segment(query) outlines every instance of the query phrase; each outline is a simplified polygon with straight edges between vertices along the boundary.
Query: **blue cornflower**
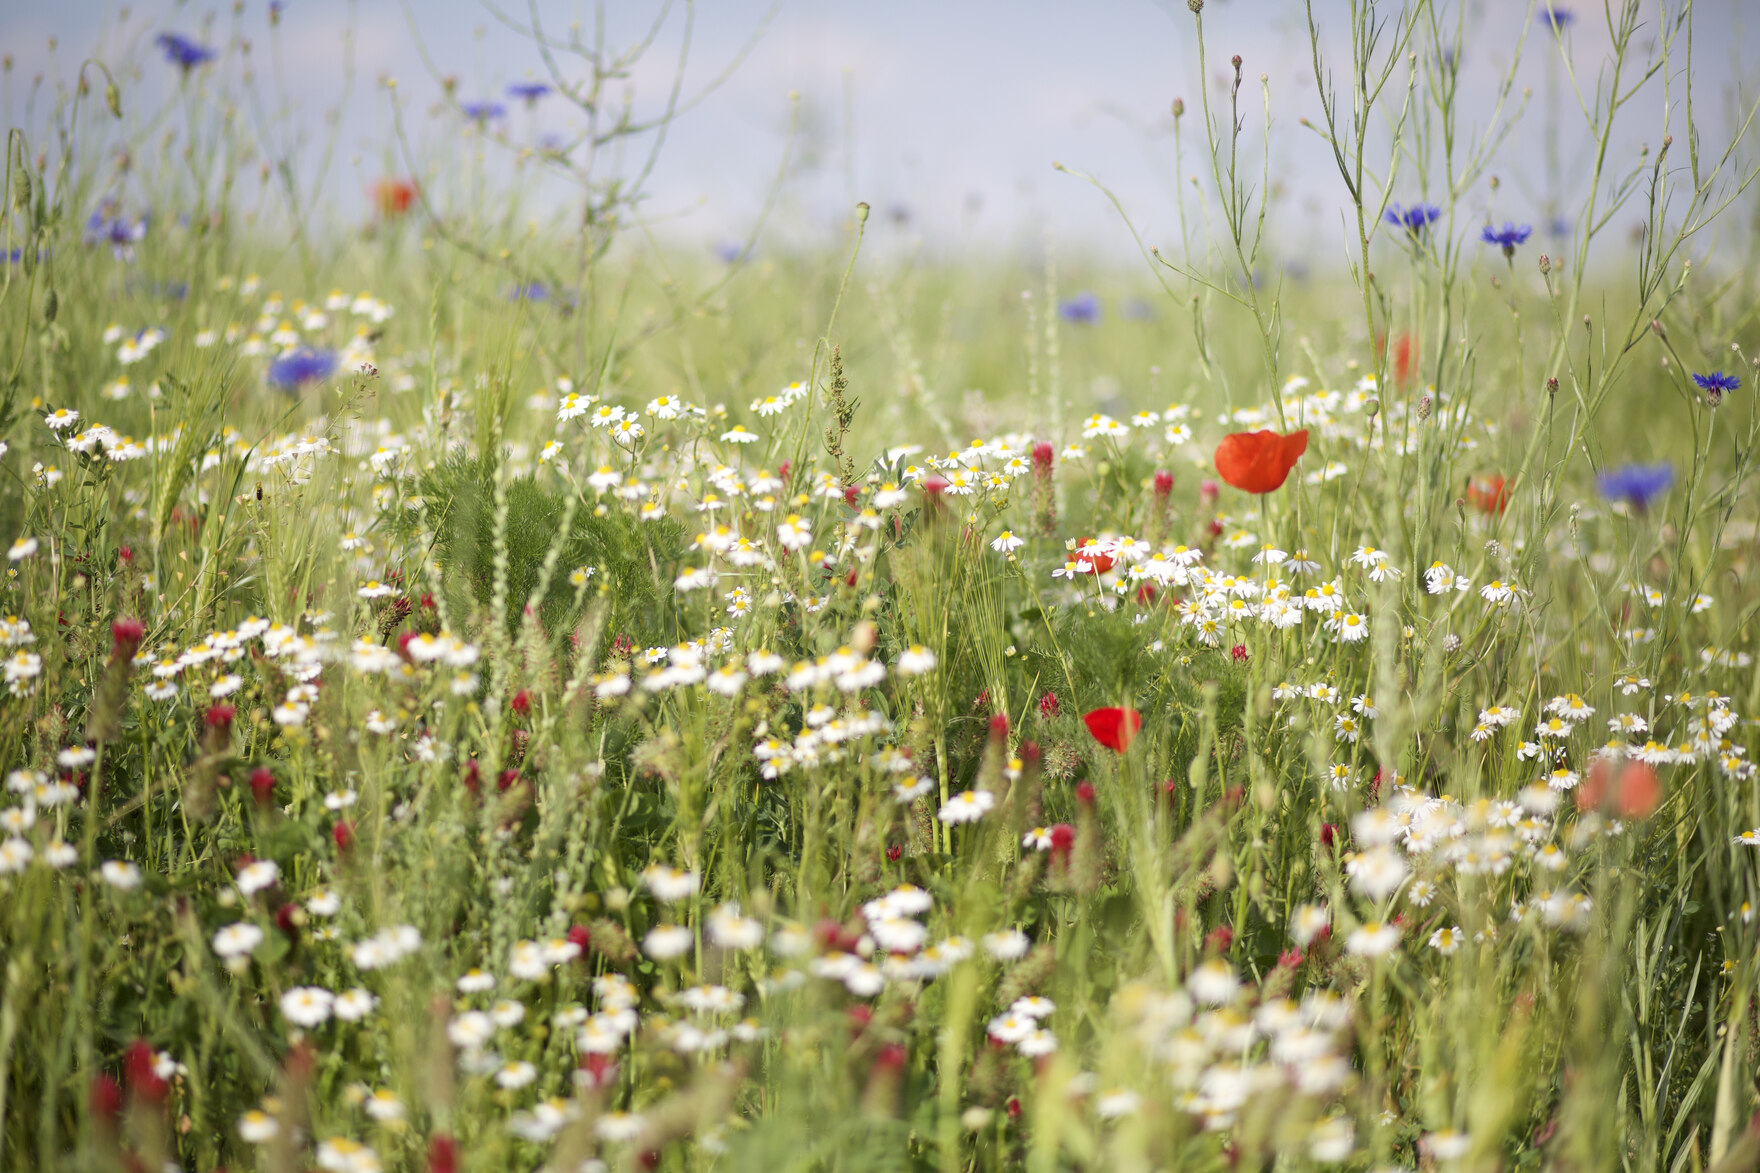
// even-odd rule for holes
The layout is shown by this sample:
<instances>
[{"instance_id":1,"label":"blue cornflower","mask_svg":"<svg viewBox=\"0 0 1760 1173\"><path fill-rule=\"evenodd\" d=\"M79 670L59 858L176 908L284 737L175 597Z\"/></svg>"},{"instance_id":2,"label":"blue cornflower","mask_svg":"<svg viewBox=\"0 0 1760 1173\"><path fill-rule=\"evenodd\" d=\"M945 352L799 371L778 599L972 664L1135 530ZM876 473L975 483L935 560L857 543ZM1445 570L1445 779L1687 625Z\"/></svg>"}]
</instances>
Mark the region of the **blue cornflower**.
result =
<instances>
[{"instance_id":1,"label":"blue cornflower","mask_svg":"<svg viewBox=\"0 0 1760 1173\"><path fill-rule=\"evenodd\" d=\"M1632 464L1605 471L1598 476L1597 485L1602 497L1613 502L1623 502L1641 511L1646 509L1652 500L1664 493L1672 484L1674 473L1670 463L1663 462L1654 465Z\"/></svg>"},{"instance_id":2,"label":"blue cornflower","mask_svg":"<svg viewBox=\"0 0 1760 1173\"><path fill-rule=\"evenodd\" d=\"M1561 32L1575 21L1575 14L1566 8L1548 4L1541 14L1542 19L1546 21L1554 32Z\"/></svg>"},{"instance_id":3,"label":"blue cornflower","mask_svg":"<svg viewBox=\"0 0 1760 1173\"><path fill-rule=\"evenodd\" d=\"M507 85L506 90L509 97L519 99L531 104L551 93L552 89L548 84L537 82L523 82Z\"/></svg>"},{"instance_id":4,"label":"blue cornflower","mask_svg":"<svg viewBox=\"0 0 1760 1173\"><path fill-rule=\"evenodd\" d=\"M1440 217L1442 211L1436 205L1420 204L1405 208L1396 203L1389 205L1384 215L1384 220L1391 225L1402 228L1414 235L1420 234L1432 223Z\"/></svg>"},{"instance_id":5,"label":"blue cornflower","mask_svg":"<svg viewBox=\"0 0 1760 1173\"><path fill-rule=\"evenodd\" d=\"M1506 256L1513 256L1516 247L1526 241L1531 234L1531 227L1527 225L1518 226L1508 221L1500 228L1487 224L1482 231L1482 239L1484 243L1501 246Z\"/></svg>"},{"instance_id":6,"label":"blue cornflower","mask_svg":"<svg viewBox=\"0 0 1760 1173\"><path fill-rule=\"evenodd\" d=\"M1100 305L1096 296L1090 292L1084 291L1071 298L1060 303L1058 309L1060 316L1065 320L1073 323L1092 324L1099 320L1101 313Z\"/></svg>"},{"instance_id":7,"label":"blue cornflower","mask_svg":"<svg viewBox=\"0 0 1760 1173\"><path fill-rule=\"evenodd\" d=\"M117 259L127 259L132 256L132 247L146 236L148 220L145 214L132 222L117 213L116 203L107 200L87 221L83 235L86 244L109 243Z\"/></svg>"},{"instance_id":8,"label":"blue cornflower","mask_svg":"<svg viewBox=\"0 0 1760 1173\"><path fill-rule=\"evenodd\" d=\"M715 246L714 252L718 260L726 264L732 264L741 259L745 255L743 245L736 241L723 241Z\"/></svg>"},{"instance_id":9,"label":"blue cornflower","mask_svg":"<svg viewBox=\"0 0 1760 1173\"><path fill-rule=\"evenodd\" d=\"M510 288L505 296L511 301L523 301L544 302L549 300L550 294L547 288L542 283L534 283L516 285Z\"/></svg>"},{"instance_id":10,"label":"blue cornflower","mask_svg":"<svg viewBox=\"0 0 1760 1173\"><path fill-rule=\"evenodd\" d=\"M217 56L214 50L178 33L163 33L156 38L156 42L170 62L177 65L187 73L194 68L213 60Z\"/></svg>"},{"instance_id":11,"label":"blue cornflower","mask_svg":"<svg viewBox=\"0 0 1760 1173\"><path fill-rule=\"evenodd\" d=\"M1718 398L1724 393L1736 390L1742 385L1739 376L1716 371L1709 375L1692 374L1691 378L1700 389Z\"/></svg>"},{"instance_id":12,"label":"blue cornflower","mask_svg":"<svg viewBox=\"0 0 1760 1173\"><path fill-rule=\"evenodd\" d=\"M504 117L507 111L503 104L497 102L481 101L467 101L460 104L460 108L467 118L480 123Z\"/></svg>"},{"instance_id":13,"label":"blue cornflower","mask_svg":"<svg viewBox=\"0 0 1760 1173\"><path fill-rule=\"evenodd\" d=\"M333 352L299 348L285 353L271 363L267 373L267 380L270 385L285 391L296 391L305 384L325 379L334 373L338 364L337 356Z\"/></svg>"}]
</instances>

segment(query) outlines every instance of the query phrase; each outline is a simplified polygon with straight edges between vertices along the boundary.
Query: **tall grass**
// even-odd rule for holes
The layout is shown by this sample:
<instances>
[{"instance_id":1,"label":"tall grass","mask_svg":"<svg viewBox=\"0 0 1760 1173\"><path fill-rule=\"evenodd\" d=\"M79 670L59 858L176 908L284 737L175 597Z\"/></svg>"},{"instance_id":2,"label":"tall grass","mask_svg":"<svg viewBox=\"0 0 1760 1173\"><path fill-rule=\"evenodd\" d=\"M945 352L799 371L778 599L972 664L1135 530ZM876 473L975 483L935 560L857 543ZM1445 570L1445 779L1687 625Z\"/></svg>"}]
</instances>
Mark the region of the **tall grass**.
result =
<instances>
[{"instance_id":1,"label":"tall grass","mask_svg":"<svg viewBox=\"0 0 1760 1173\"><path fill-rule=\"evenodd\" d=\"M607 96L668 25L635 44L520 22L552 92L581 113L580 140L539 146L449 82L428 114L388 82L395 126L365 231L320 198L334 145L276 156L263 131L292 134L234 27L161 51L141 28L8 130L0 308L7 668L0 708L0 1164L29 1169L1111 1169L1346 1166L1737 1171L1755 1165L1760 800L1753 768L1755 558L1752 237L1751 105L1713 145L1693 119L1691 7L1618 2L1597 13L1530 10L1491 111L1458 103L1467 5L1309 6L1319 118L1286 129L1275 93L1236 57L1229 91L1177 106L1183 235L1119 271L1048 251L1039 268L910 262L865 248L866 205L825 253L764 251L762 228L719 265L657 242L641 192L668 127L696 100L675 84L651 121ZM1542 54L1596 152L1563 247L1527 238L1491 167L1527 111L1518 54ZM1347 269L1300 282L1278 265L1271 136L1318 133L1336 162ZM1229 458L1226 434L1307 431L1287 481ZM561 212L513 196L543 168L567 180ZM144 69L173 77L164 108L135 109ZM1621 160L1613 147L1633 120L1656 130L1651 150ZM1591 20L1613 45L1599 63L1572 49ZM1200 76L1216 51L1191 0Z\"/></svg>"}]
</instances>

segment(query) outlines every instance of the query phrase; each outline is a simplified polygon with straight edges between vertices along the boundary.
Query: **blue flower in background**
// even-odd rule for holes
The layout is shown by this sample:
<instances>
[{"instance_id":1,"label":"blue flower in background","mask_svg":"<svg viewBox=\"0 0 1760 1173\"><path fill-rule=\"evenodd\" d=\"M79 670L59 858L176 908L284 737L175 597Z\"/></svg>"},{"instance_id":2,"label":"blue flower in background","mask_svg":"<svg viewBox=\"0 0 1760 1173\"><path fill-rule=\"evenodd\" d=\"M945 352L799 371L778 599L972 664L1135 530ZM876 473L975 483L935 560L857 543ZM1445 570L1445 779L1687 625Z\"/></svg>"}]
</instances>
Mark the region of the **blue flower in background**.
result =
<instances>
[{"instance_id":1,"label":"blue flower in background","mask_svg":"<svg viewBox=\"0 0 1760 1173\"><path fill-rule=\"evenodd\" d=\"M1482 239L1484 243L1501 246L1506 256L1512 256L1517 246L1526 242L1531 234L1531 227L1527 225L1518 226L1508 221L1500 228L1488 224L1482 231Z\"/></svg>"},{"instance_id":2,"label":"blue flower in background","mask_svg":"<svg viewBox=\"0 0 1760 1173\"><path fill-rule=\"evenodd\" d=\"M1739 376L1726 374L1720 370L1708 375L1693 373L1691 377L1694 383L1703 391L1721 393L1737 390L1741 384Z\"/></svg>"},{"instance_id":3,"label":"blue flower in background","mask_svg":"<svg viewBox=\"0 0 1760 1173\"><path fill-rule=\"evenodd\" d=\"M726 264L732 264L744 258L745 252L742 243L734 241L723 241L715 246L714 252L718 260Z\"/></svg>"},{"instance_id":4,"label":"blue flower in background","mask_svg":"<svg viewBox=\"0 0 1760 1173\"><path fill-rule=\"evenodd\" d=\"M508 301L521 301L544 302L549 300L550 294L547 288L541 283L534 282L526 284L515 285L508 290L506 297Z\"/></svg>"},{"instance_id":5,"label":"blue flower in background","mask_svg":"<svg viewBox=\"0 0 1760 1173\"><path fill-rule=\"evenodd\" d=\"M1071 298L1060 303L1058 309L1060 316L1066 321L1082 324L1092 324L1098 321L1101 315L1100 305L1096 296L1090 292L1084 291Z\"/></svg>"},{"instance_id":6,"label":"blue flower in background","mask_svg":"<svg viewBox=\"0 0 1760 1173\"><path fill-rule=\"evenodd\" d=\"M148 226L148 218L144 214L132 222L118 214L117 204L107 199L91 216L86 223L83 235L86 244L109 243L117 259L130 259L134 245L144 239Z\"/></svg>"},{"instance_id":7,"label":"blue flower in background","mask_svg":"<svg viewBox=\"0 0 1760 1173\"><path fill-rule=\"evenodd\" d=\"M186 73L198 66L214 60L217 55L214 50L178 33L163 33L156 38L156 43L164 53L168 61L178 66Z\"/></svg>"},{"instance_id":8,"label":"blue flower in background","mask_svg":"<svg viewBox=\"0 0 1760 1173\"><path fill-rule=\"evenodd\" d=\"M460 104L461 111L470 119L479 123L504 117L506 113L505 105L497 102L481 101L467 101Z\"/></svg>"},{"instance_id":9,"label":"blue flower in background","mask_svg":"<svg viewBox=\"0 0 1760 1173\"><path fill-rule=\"evenodd\" d=\"M267 381L272 386L285 391L296 391L306 384L328 378L335 372L339 361L333 352L301 348L285 353L270 364L267 374Z\"/></svg>"},{"instance_id":10,"label":"blue flower in background","mask_svg":"<svg viewBox=\"0 0 1760 1173\"><path fill-rule=\"evenodd\" d=\"M525 101L529 105L553 92L548 84L537 82L512 83L506 87L507 96Z\"/></svg>"},{"instance_id":11,"label":"blue flower in background","mask_svg":"<svg viewBox=\"0 0 1760 1173\"><path fill-rule=\"evenodd\" d=\"M1643 512L1652 501L1668 490L1672 483L1674 474L1671 464L1663 462L1654 465L1632 464L1605 471L1597 477L1597 486L1602 496L1611 502L1623 502Z\"/></svg>"},{"instance_id":12,"label":"blue flower in background","mask_svg":"<svg viewBox=\"0 0 1760 1173\"><path fill-rule=\"evenodd\" d=\"M1541 17L1551 28L1555 33L1560 32L1569 27L1575 21L1575 14L1568 9L1550 4L1540 13Z\"/></svg>"},{"instance_id":13,"label":"blue flower in background","mask_svg":"<svg viewBox=\"0 0 1760 1173\"><path fill-rule=\"evenodd\" d=\"M1441 210L1437 206L1425 204L1414 205L1408 208L1396 204L1390 204L1384 215L1384 220L1391 225L1402 228L1414 235L1418 235L1441 216Z\"/></svg>"}]
</instances>

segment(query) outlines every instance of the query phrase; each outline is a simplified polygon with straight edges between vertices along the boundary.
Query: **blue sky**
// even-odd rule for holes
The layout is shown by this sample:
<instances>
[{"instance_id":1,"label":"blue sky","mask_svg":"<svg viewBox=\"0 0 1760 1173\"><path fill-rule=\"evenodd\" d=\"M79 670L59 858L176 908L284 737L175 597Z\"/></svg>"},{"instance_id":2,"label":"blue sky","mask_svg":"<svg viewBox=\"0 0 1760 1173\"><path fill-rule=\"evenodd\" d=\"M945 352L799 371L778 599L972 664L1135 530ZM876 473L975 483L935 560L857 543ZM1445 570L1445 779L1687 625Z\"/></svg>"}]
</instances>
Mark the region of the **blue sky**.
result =
<instances>
[{"instance_id":1,"label":"blue sky","mask_svg":"<svg viewBox=\"0 0 1760 1173\"><path fill-rule=\"evenodd\" d=\"M684 87L688 96L721 71L759 29L758 42L730 80L676 123L651 179L647 212L660 233L705 244L740 235L756 215L783 153L793 94L799 94L803 123L774 231L798 239L828 238L855 199L867 199L883 217L876 229L937 248L1039 250L1048 232L1065 248L1127 252L1130 237L1098 191L1051 168L1054 159L1105 178L1152 241L1171 242L1179 219L1172 190L1202 168L1196 117L1186 118L1186 155L1175 163L1168 104L1179 96L1195 111L1203 85L1225 102L1231 53L1243 54L1253 136L1261 122L1257 75L1265 73L1272 91L1272 176L1281 246L1322 263L1343 256L1342 186L1321 143L1297 121L1318 112L1302 7L1291 0L1210 0L1205 13L1209 76L1199 77L1193 21L1182 0L891 0L885 4L830 0L708 0L697 14ZM429 152L456 140L456 115L428 115L441 90L434 72L457 77L460 95L499 96L506 83L544 76L536 52L478 0L289 0L272 42L264 0L247 0L238 22L265 80L277 55L287 95L313 155L331 110L340 116L338 168L325 196L340 217L361 215L365 185L382 170L391 117L375 78L395 76ZM65 78L85 52L140 69L125 85L133 117L171 93L176 73L150 54L150 36L168 28L224 42L233 26L230 5L139 3L125 23L116 6L89 0L0 7L0 48L15 58L5 97L9 121L20 121L29 80L38 71ZM1558 109L1555 171L1562 187L1583 170L1587 140L1550 31L1530 27L1521 81L1533 92L1521 131L1500 147L1497 196L1483 182L1466 201L1472 215L1542 222L1549 193L1546 112ZM1736 65L1760 49L1760 15L1744 18L1742 0L1706 0L1698 6L1692 77L1700 112L1735 100ZM1482 130L1492 88L1522 35L1529 7L1518 0L1467 0L1462 62L1468 121ZM663 99L683 35L683 5L679 5L627 82L641 111ZM1590 85L1609 45L1598 3L1581 2L1563 46ZM628 44L661 8L654 0L607 2L609 41ZM1659 87L1615 137L1616 155L1662 137ZM516 138L558 131L568 120L554 97L530 113L516 108L506 126ZM574 20L591 30L593 7L539 1L545 25L561 36ZM1345 0L1315 0L1328 47L1337 51ZM345 44L352 42L356 85L344 104ZM1410 172L1397 197L1420 197Z\"/></svg>"}]
</instances>

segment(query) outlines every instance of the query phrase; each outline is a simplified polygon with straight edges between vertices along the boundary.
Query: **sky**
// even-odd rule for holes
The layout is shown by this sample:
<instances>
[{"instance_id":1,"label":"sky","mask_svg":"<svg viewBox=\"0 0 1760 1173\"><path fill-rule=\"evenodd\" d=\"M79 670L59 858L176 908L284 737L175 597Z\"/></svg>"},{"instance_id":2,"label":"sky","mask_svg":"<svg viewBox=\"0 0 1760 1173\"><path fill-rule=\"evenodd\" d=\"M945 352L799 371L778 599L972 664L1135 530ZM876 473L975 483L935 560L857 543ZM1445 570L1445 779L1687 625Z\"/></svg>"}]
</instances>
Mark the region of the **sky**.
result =
<instances>
[{"instance_id":1,"label":"sky","mask_svg":"<svg viewBox=\"0 0 1760 1173\"><path fill-rule=\"evenodd\" d=\"M1042 252L1049 238L1061 248L1129 254L1133 240L1120 215L1094 186L1052 168L1055 161L1103 179L1148 241L1176 249L1182 188L1194 223L1191 176L1209 172L1197 110L1205 89L1219 108L1227 103L1231 54L1243 56L1244 164L1256 191L1271 188L1273 237L1285 255L1323 264L1346 256L1345 190L1325 144L1299 121L1320 116L1304 10L1295 0L1209 0L1202 15L1209 68L1198 68L1196 21L1179 0L703 0L693 19L681 92L690 99L731 67L728 77L674 122L647 182L643 214L657 233L710 248L744 237L758 217L787 151L789 165L765 239L813 243L835 239L856 199L873 205L875 233L945 251ZM249 36L263 96L253 113L311 174L332 124L339 149L319 198L340 219L365 215L371 178L402 166L390 157L390 97L377 80L396 78L421 166L436 168L461 138L463 119L440 103L442 77L455 77L459 97L498 98L513 107L499 126L516 142L565 133L579 121L554 94L530 108L502 96L507 83L549 78L531 39L510 28L536 9L553 39L596 27L593 6L540 0L407 0L288 0L273 31L264 0L230 4L61 2L0 5L0 48L14 60L3 86L7 123L42 124L44 103L24 114L33 77L66 78L86 53L120 69L133 125L176 117L177 71L154 55L151 37L171 29L219 46ZM1485 135L1502 71L1527 35L1514 106L1529 92L1521 122L1462 206L1473 217L1546 223L1555 199L1578 196L1592 145L1564 63L1590 88L1609 57L1600 4L1579 0L1562 40L1520 0L1451 0L1461 14L1462 132ZM1704 0L1696 6L1692 79L1697 112L1718 127L1738 99L1738 65L1760 49L1760 12L1744 16L1744 0ZM651 46L622 80L639 114L657 111L672 84L686 27L684 4L674 3ZM1630 164L1640 143L1660 142L1664 104L1660 78L1629 108L1613 138L1612 157ZM632 45L663 8L662 0L608 0L604 7L608 43ZM1347 0L1314 0L1324 52L1343 74ZM1409 203L1434 194L1409 165L1394 181L1393 198ZM1271 93L1270 159L1262 158L1260 74ZM483 165L490 177L512 175L508 152L487 149ZM1183 154L1175 155L1170 104L1185 101ZM1681 54L1670 79L1677 105L1689 74ZM1393 109L1404 96L1403 72L1388 90ZM1653 23L1635 38L1642 49L1654 41ZM562 53L564 77L581 76Z\"/></svg>"}]
</instances>

